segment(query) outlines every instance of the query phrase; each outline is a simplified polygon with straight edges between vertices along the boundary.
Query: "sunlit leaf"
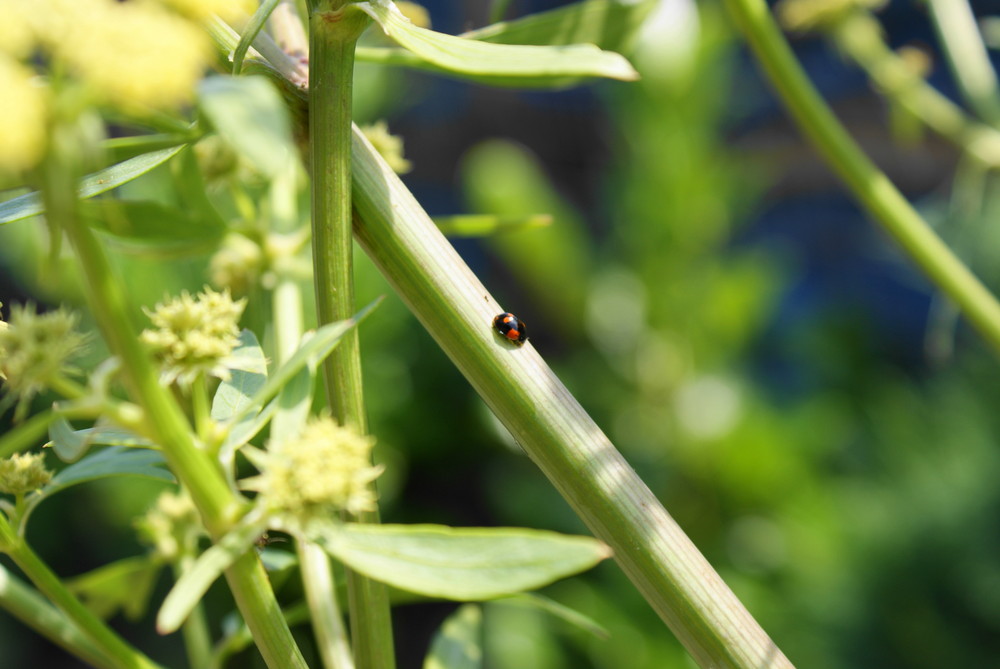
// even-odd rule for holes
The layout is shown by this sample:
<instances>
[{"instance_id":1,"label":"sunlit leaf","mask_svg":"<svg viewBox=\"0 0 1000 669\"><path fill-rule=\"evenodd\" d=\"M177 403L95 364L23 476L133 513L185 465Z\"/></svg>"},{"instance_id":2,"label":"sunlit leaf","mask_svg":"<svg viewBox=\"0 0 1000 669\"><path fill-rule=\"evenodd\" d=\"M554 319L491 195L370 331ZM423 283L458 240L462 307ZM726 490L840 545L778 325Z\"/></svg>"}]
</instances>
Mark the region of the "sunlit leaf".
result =
<instances>
[{"instance_id":1,"label":"sunlit leaf","mask_svg":"<svg viewBox=\"0 0 1000 669\"><path fill-rule=\"evenodd\" d=\"M249 550L253 549L256 540L267 528L267 518L260 515L248 515L232 530L199 557L191 568L179 578L165 600L157 616L157 630L162 634L167 634L177 630L206 593L211 584L221 576L225 570Z\"/></svg>"},{"instance_id":2,"label":"sunlit leaf","mask_svg":"<svg viewBox=\"0 0 1000 669\"><path fill-rule=\"evenodd\" d=\"M589 568L611 555L608 547L596 539L521 528L456 528L432 525L385 525L337 524L332 522L309 525L309 537L335 557L360 573L398 588L429 596L465 601L489 599L539 587Z\"/></svg>"},{"instance_id":3,"label":"sunlit leaf","mask_svg":"<svg viewBox=\"0 0 1000 669\"><path fill-rule=\"evenodd\" d=\"M226 76L215 76L204 79L199 87L199 105L221 137L263 174L273 177L291 167L295 154L287 108L278 92L267 78L256 76L230 77Z\"/></svg>"},{"instance_id":4,"label":"sunlit leaf","mask_svg":"<svg viewBox=\"0 0 1000 669\"><path fill-rule=\"evenodd\" d=\"M429 652L423 664L423 669L478 669L482 666L483 652L481 639L482 629L482 609L476 604L465 604L460 607L445 620L433 638Z\"/></svg>"},{"instance_id":5,"label":"sunlit leaf","mask_svg":"<svg viewBox=\"0 0 1000 669\"><path fill-rule=\"evenodd\" d=\"M353 5L371 16L391 38L432 68L436 68L469 78L501 85L522 86L543 86L549 83L584 77L603 77L633 81L638 75L626 59L619 54L603 50L592 44L579 44L550 46L497 44L448 35L415 26L388 0L374 0ZM365 57L365 50L358 50L359 59Z\"/></svg>"},{"instance_id":6,"label":"sunlit leaf","mask_svg":"<svg viewBox=\"0 0 1000 669\"><path fill-rule=\"evenodd\" d=\"M167 161L181 151L186 144L140 155L89 175L81 180L78 195L82 198L89 198L108 191L135 179ZM45 212L39 193L31 192L0 204L0 225L24 219Z\"/></svg>"},{"instance_id":7,"label":"sunlit leaf","mask_svg":"<svg viewBox=\"0 0 1000 669\"><path fill-rule=\"evenodd\" d=\"M263 351L252 330L243 329L239 336L239 345L234 349L227 362L231 368L229 378L221 382L214 396L211 411L211 418L217 422L223 422L242 412L261 409L261 405L254 402L253 397L264 385L267 379L267 361Z\"/></svg>"}]
</instances>

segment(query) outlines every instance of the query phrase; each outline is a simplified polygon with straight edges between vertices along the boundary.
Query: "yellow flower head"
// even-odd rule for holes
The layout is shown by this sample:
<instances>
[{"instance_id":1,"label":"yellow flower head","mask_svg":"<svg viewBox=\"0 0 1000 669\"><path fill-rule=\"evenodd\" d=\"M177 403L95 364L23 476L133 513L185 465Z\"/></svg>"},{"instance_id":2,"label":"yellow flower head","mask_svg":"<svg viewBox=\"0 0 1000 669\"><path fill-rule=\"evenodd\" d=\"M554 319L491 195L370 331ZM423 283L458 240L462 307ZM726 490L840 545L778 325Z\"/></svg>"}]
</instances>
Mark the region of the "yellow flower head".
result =
<instances>
[{"instance_id":1,"label":"yellow flower head","mask_svg":"<svg viewBox=\"0 0 1000 669\"><path fill-rule=\"evenodd\" d=\"M233 301L228 290L220 293L207 288L195 298L185 291L181 296L165 304L158 304L148 315L157 329L144 331L140 337L164 363L163 377L167 383L177 380L184 384L190 384L202 373L228 379L227 359L238 343L239 328L237 324L246 304L245 300Z\"/></svg>"},{"instance_id":2,"label":"yellow flower head","mask_svg":"<svg viewBox=\"0 0 1000 669\"><path fill-rule=\"evenodd\" d=\"M255 0L159 0L165 5L185 16L198 21L205 21L215 14L228 21L237 21L241 19L246 19L253 14L257 7Z\"/></svg>"},{"instance_id":3,"label":"yellow flower head","mask_svg":"<svg viewBox=\"0 0 1000 669\"><path fill-rule=\"evenodd\" d=\"M401 137L389 133L386 121L378 121L370 125L361 126L361 130L393 171L399 174L404 174L410 171L412 164L404 158L403 149L403 141Z\"/></svg>"},{"instance_id":4,"label":"yellow flower head","mask_svg":"<svg viewBox=\"0 0 1000 669\"><path fill-rule=\"evenodd\" d=\"M0 52L0 130L0 173L15 173L31 168L40 160L46 145L46 123L48 115L46 89L33 79L33 72ZM0 18L0 26L5 21Z\"/></svg>"},{"instance_id":5,"label":"yellow flower head","mask_svg":"<svg viewBox=\"0 0 1000 669\"><path fill-rule=\"evenodd\" d=\"M262 470L262 474L246 481L246 488L259 491L265 497L268 508L290 512L300 517L307 517L315 514L328 515L342 509L355 514L375 508L376 498L370 483L382 473L383 466L371 466L371 452L374 445L374 438L359 434L353 429L341 426L328 416L311 421L297 438L287 440L275 446L268 453L255 456L247 453Z\"/></svg>"},{"instance_id":6,"label":"yellow flower head","mask_svg":"<svg viewBox=\"0 0 1000 669\"><path fill-rule=\"evenodd\" d=\"M52 16L47 42L56 59L66 64L69 70L82 80L100 101L133 112L175 108L193 99L195 87L211 59L211 45L206 34L195 24L155 4L134 2L121 3L110 0L79 0L79 6L67 10L76 20L71 24ZM65 0L46 0L43 4L61 7L69 3Z\"/></svg>"},{"instance_id":7,"label":"yellow flower head","mask_svg":"<svg viewBox=\"0 0 1000 669\"><path fill-rule=\"evenodd\" d=\"M40 488L50 481L53 473L45 467L44 456L40 453L34 454L16 454L9 458L0 460L0 492L17 495L22 495Z\"/></svg>"}]
</instances>

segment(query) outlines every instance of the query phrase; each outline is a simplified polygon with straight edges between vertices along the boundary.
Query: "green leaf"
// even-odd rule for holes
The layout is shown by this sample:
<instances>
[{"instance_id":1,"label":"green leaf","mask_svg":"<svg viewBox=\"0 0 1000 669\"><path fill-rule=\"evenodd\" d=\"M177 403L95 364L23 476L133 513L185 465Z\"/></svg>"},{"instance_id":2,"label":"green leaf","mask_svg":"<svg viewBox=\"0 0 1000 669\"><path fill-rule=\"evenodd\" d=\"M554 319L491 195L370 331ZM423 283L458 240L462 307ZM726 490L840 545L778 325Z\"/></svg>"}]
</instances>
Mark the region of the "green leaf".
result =
<instances>
[{"instance_id":1,"label":"green leaf","mask_svg":"<svg viewBox=\"0 0 1000 669\"><path fill-rule=\"evenodd\" d=\"M629 52L640 27L660 0L584 0L558 8L525 16L514 20L495 23L480 29L463 33L464 38L507 44L562 45L577 43L593 44L610 51Z\"/></svg>"},{"instance_id":2,"label":"green leaf","mask_svg":"<svg viewBox=\"0 0 1000 669\"><path fill-rule=\"evenodd\" d=\"M257 513L251 513L246 516L228 533L218 542L198 557L193 566L179 578L167 596L157 616L157 629L159 633L166 634L176 631L203 597L212 583L220 577L227 568L254 546L256 539L267 530L267 517Z\"/></svg>"},{"instance_id":3,"label":"green leaf","mask_svg":"<svg viewBox=\"0 0 1000 669\"><path fill-rule=\"evenodd\" d=\"M554 581L590 568L611 555L608 547L596 539L521 528L455 528L433 525L389 525L337 524L332 521L328 523L316 522L305 529L309 537L346 565L367 576L398 588L429 596L465 601L490 599L544 586Z\"/></svg>"},{"instance_id":4,"label":"green leaf","mask_svg":"<svg viewBox=\"0 0 1000 669\"><path fill-rule=\"evenodd\" d=\"M267 78L259 76L231 77L227 76L214 76L204 79L199 87L199 107L223 139L263 174L272 178L284 171L292 168L295 152L287 109L279 93Z\"/></svg>"},{"instance_id":5,"label":"green leaf","mask_svg":"<svg viewBox=\"0 0 1000 669\"><path fill-rule=\"evenodd\" d=\"M263 404L257 403L253 399L267 381L267 371L266 356L252 331L245 329L239 335L240 342L230 356L230 378L221 382L214 396L211 411L211 418L217 422L223 422L238 414L248 411L256 412L261 410Z\"/></svg>"},{"instance_id":6,"label":"green leaf","mask_svg":"<svg viewBox=\"0 0 1000 669\"><path fill-rule=\"evenodd\" d=\"M117 446L107 448L84 458L58 473L42 490L44 496L50 496L71 486L102 478L113 476L138 476L168 482L175 482L173 475L161 466L165 462L161 452L145 449L132 449Z\"/></svg>"},{"instance_id":7,"label":"green leaf","mask_svg":"<svg viewBox=\"0 0 1000 669\"><path fill-rule=\"evenodd\" d=\"M113 189L139 177L170 159L182 150L186 145L182 144L171 148L147 153L111 166L82 178L78 192L79 197L86 199ZM20 220L43 213L44 209L39 193L31 192L0 204L0 225Z\"/></svg>"},{"instance_id":8,"label":"green leaf","mask_svg":"<svg viewBox=\"0 0 1000 669\"><path fill-rule=\"evenodd\" d=\"M62 470L42 489L27 499L25 511L22 517L22 525L26 524L30 515L41 502L57 493L70 487L102 478L117 476L137 476L172 483L176 482L172 474L161 466L165 462L161 452L145 449L131 449L115 446L87 456Z\"/></svg>"},{"instance_id":9,"label":"green leaf","mask_svg":"<svg viewBox=\"0 0 1000 669\"><path fill-rule=\"evenodd\" d=\"M471 214L467 215L444 216L434 217L433 220L443 235L455 237L480 237L500 233L550 225L552 221L552 216L548 214L535 214L520 216L500 216L488 214Z\"/></svg>"},{"instance_id":10,"label":"green leaf","mask_svg":"<svg viewBox=\"0 0 1000 669\"><path fill-rule=\"evenodd\" d=\"M59 417L52 424L49 431L50 441L44 446L52 447L57 456L65 462L74 462L80 459L91 447L96 445L150 448L155 448L155 444L149 440L123 428L112 426L98 426L76 430L63 418Z\"/></svg>"},{"instance_id":11,"label":"green leaf","mask_svg":"<svg viewBox=\"0 0 1000 669\"><path fill-rule=\"evenodd\" d=\"M100 618L108 619L121 610L128 620L137 620L144 616L160 567L150 556L136 556L111 563L69 580L67 584L70 590L80 596L91 611Z\"/></svg>"},{"instance_id":12,"label":"green leaf","mask_svg":"<svg viewBox=\"0 0 1000 669\"><path fill-rule=\"evenodd\" d=\"M579 44L550 46L497 44L444 34L415 26L388 0L374 0L351 5L370 15L391 38L431 67L483 82L511 86L542 86L556 84L563 85L583 77L604 77L625 80L635 80L639 76L626 59L619 54L602 50L592 44ZM364 58L366 50L358 49L358 58Z\"/></svg>"},{"instance_id":13,"label":"green leaf","mask_svg":"<svg viewBox=\"0 0 1000 669\"><path fill-rule=\"evenodd\" d=\"M286 363L276 370L256 392L248 405L234 414L229 420L234 424L241 422L252 412L253 408L262 406L278 393L296 374L308 364L318 364L338 345L342 337L371 313L374 308L381 302L382 298L379 298L357 313L353 318L328 324L318 329L312 337L305 341Z\"/></svg>"},{"instance_id":14,"label":"green leaf","mask_svg":"<svg viewBox=\"0 0 1000 669\"><path fill-rule=\"evenodd\" d=\"M547 597L534 593L523 593L491 602L490 606L508 606L538 609L550 614L601 639L606 639L610 637L608 630L591 618L575 610Z\"/></svg>"},{"instance_id":15,"label":"green leaf","mask_svg":"<svg viewBox=\"0 0 1000 669\"><path fill-rule=\"evenodd\" d=\"M423 664L423 669L478 669L482 666L483 652L481 639L482 629L482 609L476 604L465 604L460 607L445 620L432 641L429 652Z\"/></svg>"},{"instance_id":16,"label":"green leaf","mask_svg":"<svg viewBox=\"0 0 1000 669\"><path fill-rule=\"evenodd\" d=\"M133 254L158 257L169 257L181 254L206 253L214 250L225 231L222 226L214 225L211 219L197 218L195 213L154 201L138 200L101 199L85 203L80 212L91 226L106 233L116 246Z\"/></svg>"}]
</instances>

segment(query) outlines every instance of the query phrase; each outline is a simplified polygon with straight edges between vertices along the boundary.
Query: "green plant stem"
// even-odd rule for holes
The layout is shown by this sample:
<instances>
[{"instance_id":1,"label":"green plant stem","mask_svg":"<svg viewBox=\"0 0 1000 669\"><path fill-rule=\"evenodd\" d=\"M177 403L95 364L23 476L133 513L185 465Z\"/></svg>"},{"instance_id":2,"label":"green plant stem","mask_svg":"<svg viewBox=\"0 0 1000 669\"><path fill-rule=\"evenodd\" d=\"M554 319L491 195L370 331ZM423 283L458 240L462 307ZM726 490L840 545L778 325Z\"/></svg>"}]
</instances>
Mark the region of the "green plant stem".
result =
<instances>
[{"instance_id":1,"label":"green plant stem","mask_svg":"<svg viewBox=\"0 0 1000 669\"><path fill-rule=\"evenodd\" d=\"M312 232L317 313L320 325L349 318L354 312L351 218L351 131L354 52L358 38L369 23L367 16L347 3L334 0L320 3L310 15L310 65L309 116L312 189ZM349 571L347 577L353 647L357 665L363 669L391 669L395 666L388 597L384 586ZM363 433L368 429L363 400L360 358L357 331L352 330L324 363L323 370L329 406L334 417L343 425L352 425ZM376 510L358 518L363 522L379 522Z\"/></svg>"},{"instance_id":2,"label":"green plant stem","mask_svg":"<svg viewBox=\"0 0 1000 669\"><path fill-rule=\"evenodd\" d=\"M45 411L29 418L15 428L9 430L0 436L0 458L7 458L14 454L28 449L35 445L47 435L49 426L59 415L53 411Z\"/></svg>"},{"instance_id":3,"label":"green plant stem","mask_svg":"<svg viewBox=\"0 0 1000 669\"><path fill-rule=\"evenodd\" d=\"M120 282L112 271L103 249L78 216L74 171L59 159L68 153L70 165L76 137L60 135L67 130L58 128L52 140L53 155L44 167L42 192L49 220L57 223L70 239L81 264L91 309L110 350L121 359L123 378L131 396L143 409L149 437L159 444L171 470L190 493L211 536L220 539L245 510L246 504L230 490L217 463L195 445L188 423L176 401L160 383L157 372L139 341ZM235 599L267 664L274 669L307 666L282 616L265 572L256 555L249 551L225 572Z\"/></svg>"},{"instance_id":4,"label":"green plant stem","mask_svg":"<svg viewBox=\"0 0 1000 669\"><path fill-rule=\"evenodd\" d=\"M36 591L28 586L0 565L0 607L37 632L88 664L101 669L114 669L119 665L107 659L87 636L59 610L55 608Z\"/></svg>"},{"instance_id":5,"label":"green plant stem","mask_svg":"<svg viewBox=\"0 0 1000 669\"><path fill-rule=\"evenodd\" d=\"M929 0L927 4L951 71L967 101L980 117L995 127L1000 126L1000 95L996 73L991 62L970 5L966 0Z\"/></svg>"},{"instance_id":6,"label":"green plant stem","mask_svg":"<svg viewBox=\"0 0 1000 669\"><path fill-rule=\"evenodd\" d=\"M612 546L616 561L702 667L781 668L792 666L754 620L612 444L528 343L519 349L500 339L492 329L492 317L505 310L496 303L404 186L358 130L353 145L354 171L355 235L373 261L466 378L597 537Z\"/></svg>"},{"instance_id":7,"label":"green plant stem","mask_svg":"<svg viewBox=\"0 0 1000 669\"><path fill-rule=\"evenodd\" d=\"M329 557L323 549L310 542L299 540L296 546L302 583L310 611L310 618L320 656L326 669L353 669L354 665L348 640L338 606L331 563ZM295 281L289 278L280 278L273 292L273 321L275 325L275 346L278 365L284 364L294 353L302 332L302 302L299 287Z\"/></svg>"},{"instance_id":8,"label":"green plant stem","mask_svg":"<svg viewBox=\"0 0 1000 669\"><path fill-rule=\"evenodd\" d=\"M62 582L11 528L5 517L0 517L0 543L7 554L32 582L73 624L113 666L140 669L151 669L159 666L139 651L128 644L75 597Z\"/></svg>"},{"instance_id":9,"label":"green plant stem","mask_svg":"<svg viewBox=\"0 0 1000 669\"><path fill-rule=\"evenodd\" d=\"M761 65L799 127L844 181L861 204L903 248L938 287L955 302L988 343L1000 353L1000 303L940 239L880 170L867 158L823 101L802 70L763 0L724 0L728 10L739 26Z\"/></svg>"},{"instance_id":10,"label":"green plant stem","mask_svg":"<svg viewBox=\"0 0 1000 669\"><path fill-rule=\"evenodd\" d=\"M903 59L886 45L878 22L869 12L851 11L831 26L831 34L839 50L846 54L865 70L877 87L933 131L986 165L1000 166L1000 131L969 117L964 110L939 92L918 75Z\"/></svg>"}]
</instances>

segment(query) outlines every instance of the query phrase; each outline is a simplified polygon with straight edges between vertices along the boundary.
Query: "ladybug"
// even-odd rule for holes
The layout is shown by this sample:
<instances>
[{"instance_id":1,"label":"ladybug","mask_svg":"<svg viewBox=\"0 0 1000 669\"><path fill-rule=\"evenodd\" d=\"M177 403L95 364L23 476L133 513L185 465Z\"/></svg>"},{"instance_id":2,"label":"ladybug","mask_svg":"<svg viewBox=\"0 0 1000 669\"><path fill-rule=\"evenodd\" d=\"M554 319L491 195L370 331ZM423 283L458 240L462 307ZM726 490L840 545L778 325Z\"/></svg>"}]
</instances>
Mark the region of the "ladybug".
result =
<instances>
[{"instance_id":1,"label":"ladybug","mask_svg":"<svg viewBox=\"0 0 1000 669\"><path fill-rule=\"evenodd\" d=\"M493 326L496 331L510 342L518 346L522 345L527 340L526 327L524 322L520 320L512 313L507 312L497 315L493 320Z\"/></svg>"}]
</instances>

